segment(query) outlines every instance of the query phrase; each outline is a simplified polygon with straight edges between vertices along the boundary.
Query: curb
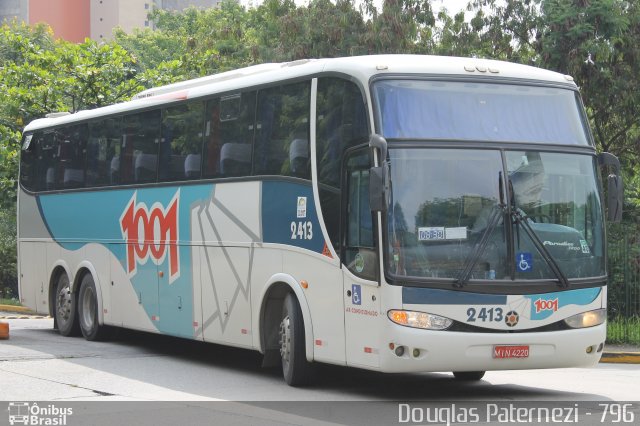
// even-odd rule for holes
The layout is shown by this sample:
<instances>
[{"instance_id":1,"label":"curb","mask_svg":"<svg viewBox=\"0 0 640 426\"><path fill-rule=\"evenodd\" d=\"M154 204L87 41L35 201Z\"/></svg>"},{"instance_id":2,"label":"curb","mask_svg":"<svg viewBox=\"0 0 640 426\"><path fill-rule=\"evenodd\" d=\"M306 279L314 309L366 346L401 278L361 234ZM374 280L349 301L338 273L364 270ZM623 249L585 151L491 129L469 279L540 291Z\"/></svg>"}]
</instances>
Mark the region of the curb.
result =
<instances>
[{"instance_id":1,"label":"curb","mask_svg":"<svg viewBox=\"0 0 640 426\"><path fill-rule=\"evenodd\" d=\"M31 314L34 312L30 309L25 307L12 305L4 305L0 304L0 311L22 313Z\"/></svg>"},{"instance_id":2,"label":"curb","mask_svg":"<svg viewBox=\"0 0 640 426\"><path fill-rule=\"evenodd\" d=\"M608 363L631 364L640 364L640 353L636 352L604 352L600 361L600 363Z\"/></svg>"}]
</instances>

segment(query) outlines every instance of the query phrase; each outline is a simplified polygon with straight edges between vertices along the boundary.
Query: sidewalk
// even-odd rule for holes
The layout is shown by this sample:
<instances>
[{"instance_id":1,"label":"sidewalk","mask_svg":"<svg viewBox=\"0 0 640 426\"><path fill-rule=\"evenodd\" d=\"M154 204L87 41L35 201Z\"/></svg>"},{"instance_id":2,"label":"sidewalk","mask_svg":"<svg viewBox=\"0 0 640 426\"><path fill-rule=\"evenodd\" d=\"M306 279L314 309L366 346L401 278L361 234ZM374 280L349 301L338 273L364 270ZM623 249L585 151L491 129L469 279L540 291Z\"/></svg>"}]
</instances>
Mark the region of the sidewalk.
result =
<instances>
[{"instance_id":1,"label":"sidewalk","mask_svg":"<svg viewBox=\"0 0 640 426\"><path fill-rule=\"evenodd\" d=\"M640 347L635 345L623 344L605 344L605 346L602 358L600 362L603 363L613 363L636 364L640 364Z\"/></svg>"},{"instance_id":2,"label":"sidewalk","mask_svg":"<svg viewBox=\"0 0 640 426\"><path fill-rule=\"evenodd\" d=\"M20 306L10 305L4 305L0 304L0 320L7 319L29 319L36 318L34 319L43 318L48 318L48 316L45 316L35 313L28 308Z\"/></svg>"},{"instance_id":3,"label":"sidewalk","mask_svg":"<svg viewBox=\"0 0 640 426\"><path fill-rule=\"evenodd\" d=\"M606 344L603 353L600 363L613 363L636 364L640 364L640 346L624 344ZM5 305L0 305L0 320L5 319L17 319L40 318L46 318L46 316L35 314L29 309L21 306Z\"/></svg>"}]
</instances>

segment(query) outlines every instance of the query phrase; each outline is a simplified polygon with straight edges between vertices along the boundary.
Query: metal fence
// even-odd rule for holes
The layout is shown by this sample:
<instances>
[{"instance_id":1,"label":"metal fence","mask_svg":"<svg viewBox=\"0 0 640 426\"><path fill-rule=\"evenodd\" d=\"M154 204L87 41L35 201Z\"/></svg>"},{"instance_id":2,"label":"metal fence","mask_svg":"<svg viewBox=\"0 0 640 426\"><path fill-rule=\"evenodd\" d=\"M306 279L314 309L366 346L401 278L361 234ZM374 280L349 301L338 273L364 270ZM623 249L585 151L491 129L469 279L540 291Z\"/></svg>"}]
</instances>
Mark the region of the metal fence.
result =
<instances>
[{"instance_id":1,"label":"metal fence","mask_svg":"<svg viewBox=\"0 0 640 426\"><path fill-rule=\"evenodd\" d=\"M608 317L609 321L608 334L608 341L611 342L640 344L640 226L633 224L611 224L608 230L608 266L610 279L608 289Z\"/></svg>"}]
</instances>

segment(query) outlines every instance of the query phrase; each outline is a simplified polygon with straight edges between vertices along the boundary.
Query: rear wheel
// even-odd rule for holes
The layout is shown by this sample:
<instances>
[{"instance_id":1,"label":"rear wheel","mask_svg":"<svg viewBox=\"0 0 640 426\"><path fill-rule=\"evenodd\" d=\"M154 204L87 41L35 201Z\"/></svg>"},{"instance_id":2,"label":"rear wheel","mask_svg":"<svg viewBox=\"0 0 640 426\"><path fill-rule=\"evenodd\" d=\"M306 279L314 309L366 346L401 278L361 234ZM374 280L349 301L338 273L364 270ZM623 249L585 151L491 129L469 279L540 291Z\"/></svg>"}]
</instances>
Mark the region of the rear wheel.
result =
<instances>
[{"instance_id":1,"label":"rear wheel","mask_svg":"<svg viewBox=\"0 0 640 426\"><path fill-rule=\"evenodd\" d=\"M286 383L292 386L301 386L307 384L311 381L313 373L312 365L306 359L304 326L302 314L299 304L295 296L290 292L286 297L283 305L282 318L279 331L280 343L280 352L282 363L283 375Z\"/></svg>"},{"instance_id":2,"label":"rear wheel","mask_svg":"<svg viewBox=\"0 0 640 426\"><path fill-rule=\"evenodd\" d=\"M484 376L485 375L485 371L473 371L469 372L453 372L454 377L458 380L463 381L477 381L481 380Z\"/></svg>"},{"instance_id":3,"label":"rear wheel","mask_svg":"<svg viewBox=\"0 0 640 426\"><path fill-rule=\"evenodd\" d=\"M75 295L72 291L69 279L66 273L62 272L58 278L55 296L55 319L58 330L62 336L76 336L80 334L78 319L76 312L77 305Z\"/></svg>"},{"instance_id":4,"label":"rear wheel","mask_svg":"<svg viewBox=\"0 0 640 426\"><path fill-rule=\"evenodd\" d=\"M86 340L93 341L103 340L108 337L108 330L106 326L99 324L98 311L97 293L94 281L91 274L86 273L81 282L78 304L79 322L81 331Z\"/></svg>"}]
</instances>

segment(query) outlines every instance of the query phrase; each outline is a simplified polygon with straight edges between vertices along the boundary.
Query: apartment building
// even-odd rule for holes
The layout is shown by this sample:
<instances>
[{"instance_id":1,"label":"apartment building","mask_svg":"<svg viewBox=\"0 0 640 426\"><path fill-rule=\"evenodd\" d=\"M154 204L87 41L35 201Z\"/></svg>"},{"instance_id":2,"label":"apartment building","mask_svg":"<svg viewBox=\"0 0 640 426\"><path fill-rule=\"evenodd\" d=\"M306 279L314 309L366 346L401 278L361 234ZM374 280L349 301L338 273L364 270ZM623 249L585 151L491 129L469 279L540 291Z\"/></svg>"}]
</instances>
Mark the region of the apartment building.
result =
<instances>
[{"instance_id":1,"label":"apartment building","mask_svg":"<svg viewBox=\"0 0 640 426\"><path fill-rule=\"evenodd\" d=\"M16 19L32 24L44 22L51 26L56 37L75 42L82 42L86 38L97 40L106 40L111 38L113 29L118 26L129 32L136 28L145 28L151 25L148 19L148 14L155 8L177 11L190 7L207 8L216 6L221 0L0 0L0 22Z\"/></svg>"}]
</instances>

